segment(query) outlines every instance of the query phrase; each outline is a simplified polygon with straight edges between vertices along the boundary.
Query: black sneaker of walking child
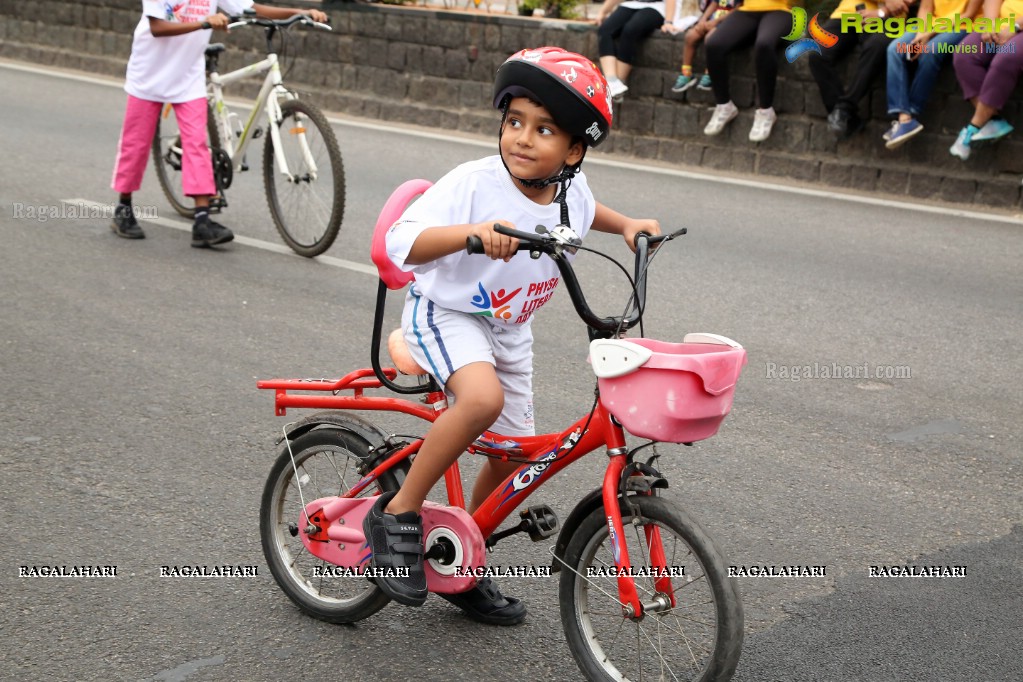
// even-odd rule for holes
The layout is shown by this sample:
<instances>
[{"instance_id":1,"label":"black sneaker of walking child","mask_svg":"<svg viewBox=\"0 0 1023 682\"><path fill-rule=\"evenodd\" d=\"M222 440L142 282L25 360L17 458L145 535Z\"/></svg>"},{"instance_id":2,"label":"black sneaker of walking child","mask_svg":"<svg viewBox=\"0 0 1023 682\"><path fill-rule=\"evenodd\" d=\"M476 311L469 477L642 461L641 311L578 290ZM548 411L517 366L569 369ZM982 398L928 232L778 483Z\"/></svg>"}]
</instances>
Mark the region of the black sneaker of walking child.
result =
<instances>
[{"instance_id":1,"label":"black sneaker of walking child","mask_svg":"<svg viewBox=\"0 0 1023 682\"><path fill-rule=\"evenodd\" d=\"M232 241L234 237L233 233L230 229L211 220L206 216L195 221L192 230L192 239L191 246L199 248L203 248Z\"/></svg>"},{"instance_id":2,"label":"black sneaker of walking child","mask_svg":"<svg viewBox=\"0 0 1023 682\"><path fill-rule=\"evenodd\" d=\"M131 204L117 204L115 209L113 219L111 225L111 229L117 236L128 239L143 239L145 236L134 215Z\"/></svg>"},{"instance_id":3,"label":"black sneaker of walking child","mask_svg":"<svg viewBox=\"0 0 1023 682\"><path fill-rule=\"evenodd\" d=\"M455 594L449 594L437 593L441 597L462 609L472 619L485 624L508 626L519 624L524 622L527 612L525 606L519 599L503 596L489 577L485 577L479 581L476 587L466 592Z\"/></svg>"},{"instance_id":4,"label":"black sneaker of walking child","mask_svg":"<svg viewBox=\"0 0 1023 682\"><path fill-rule=\"evenodd\" d=\"M382 494L364 518L363 529L372 553L371 566L375 569L401 569L392 572L399 573L407 568L408 576L375 576L374 581L388 597L402 604L420 607L425 601L428 594L424 565L422 523L421 517L413 512L406 512L395 515L383 512L387 505L396 493L388 492Z\"/></svg>"}]
</instances>

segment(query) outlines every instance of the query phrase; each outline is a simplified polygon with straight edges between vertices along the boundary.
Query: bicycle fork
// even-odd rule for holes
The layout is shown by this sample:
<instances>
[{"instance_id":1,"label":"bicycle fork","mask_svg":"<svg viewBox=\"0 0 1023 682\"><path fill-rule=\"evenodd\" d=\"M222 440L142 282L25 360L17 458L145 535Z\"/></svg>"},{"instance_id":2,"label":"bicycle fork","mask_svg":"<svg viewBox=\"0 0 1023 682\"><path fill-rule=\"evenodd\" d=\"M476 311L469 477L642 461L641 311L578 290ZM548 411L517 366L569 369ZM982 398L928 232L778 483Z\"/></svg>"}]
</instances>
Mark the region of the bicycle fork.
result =
<instances>
[{"instance_id":1,"label":"bicycle fork","mask_svg":"<svg viewBox=\"0 0 1023 682\"><path fill-rule=\"evenodd\" d=\"M649 553L649 569L656 572L655 585L656 593L648 602L642 602L637 591L627 544L619 499L628 504L627 497L619 498L621 487L621 478L626 466L628 451L623 442L607 451L611 460L605 474L602 487L602 494L612 553L616 567L619 596L624 618L641 619L645 614L668 610L675 607L676 603L659 527L653 524L644 527L645 538Z\"/></svg>"}]
</instances>

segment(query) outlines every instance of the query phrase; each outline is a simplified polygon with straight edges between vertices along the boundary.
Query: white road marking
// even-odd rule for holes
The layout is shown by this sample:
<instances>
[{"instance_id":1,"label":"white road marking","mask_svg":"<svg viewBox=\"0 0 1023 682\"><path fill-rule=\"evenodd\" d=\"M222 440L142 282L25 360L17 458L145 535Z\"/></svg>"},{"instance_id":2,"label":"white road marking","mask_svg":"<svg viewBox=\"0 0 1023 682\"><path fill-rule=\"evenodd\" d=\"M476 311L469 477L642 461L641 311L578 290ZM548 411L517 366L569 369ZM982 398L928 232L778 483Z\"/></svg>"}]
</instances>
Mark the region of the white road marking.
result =
<instances>
[{"instance_id":1,"label":"white road marking","mask_svg":"<svg viewBox=\"0 0 1023 682\"><path fill-rule=\"evenodd\" d=\"M322 255L314 258L317 262L336 267L377 277L378 273L375 267L331 256ZM240 244L267 251L303 258L297 254L284 244L274 243L248 237L236 235L233 241ZM139 222L157 225L191 233L191 223L186 221L160 217L153 218L142 218ZM78 207L85 207L96 210L109 210L111 216L114 208L112 204L97 202L82 198L62 199L62 203Z\"/></svg>"}]
</instances>

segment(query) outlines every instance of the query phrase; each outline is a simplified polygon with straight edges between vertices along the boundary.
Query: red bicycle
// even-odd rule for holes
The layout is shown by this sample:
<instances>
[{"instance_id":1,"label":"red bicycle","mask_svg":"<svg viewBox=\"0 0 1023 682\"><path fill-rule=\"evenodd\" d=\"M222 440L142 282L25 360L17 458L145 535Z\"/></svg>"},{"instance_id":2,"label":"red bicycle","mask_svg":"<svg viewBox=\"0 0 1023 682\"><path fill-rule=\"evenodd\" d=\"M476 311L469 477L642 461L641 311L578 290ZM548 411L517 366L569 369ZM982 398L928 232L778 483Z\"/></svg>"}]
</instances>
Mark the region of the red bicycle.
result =
<instances>
[{"instance_id":1,"label":"red bicycle","mask_svg":"<svg viewBox=\"0 0 1023 682\"><path fill-rule=\"evenodd\" d=\"M717 545L687 513L660 495L669 482L652 466L657 452L644 463L636 455L657 442L691 443L714 435L731 406L734 388L747 356L739 344L714 334L689 334L681 344L620 336L641 321L645 298L647 266L664 247L648 248L683 234L637 238L632 300L622 316L601 318L590 310L567 255L581 246L568 229L561 226L541 235L508 230L532 256L554 258L577 313L590 330L590 360L598 382L598 397L589 411L561 432L512 438L486 431L468 451L522 464L471 516L467 513L458 463L445 472L448 505L426 502L422 511L427 580L430 592L457 593L470 589L486 569L486 550L510 535L524 531L536 542L557 534L550 572L560 572L559 603L568 644L582 672L591 680L653 679L728 680L736 669L743 637L743 614L738 588ZM430 423L448 407L444 392L423 372L416 386L397 381L398 369L381 367L380 354L386 294L412 280L389 262L383 249L384 234L410 202L431 184L424 180L405 182L389 199L376 224L372 255L380 274L372 340L372 367L352 372L337 380L265 380L256 385L274 391L277 416L292 408L324 409L287 426L262 496L260 526L264 554L277 584L304 612L328 622L347 623L370 617L390 601L372 580L362 521L377 494L399 488L423 437L394 435L351 412L361 410L400 413ZM609 458L602 485L585 496L561 525L547 504L522 509L516 524L498 532L501 523L554 474L601 446ZM405 395L423 394L422 400L366 394L377 388ZM630 448L624 431L646 441ZM478 244L469 243L469 252L483 252Z\"/></svg>"}]
</instances>

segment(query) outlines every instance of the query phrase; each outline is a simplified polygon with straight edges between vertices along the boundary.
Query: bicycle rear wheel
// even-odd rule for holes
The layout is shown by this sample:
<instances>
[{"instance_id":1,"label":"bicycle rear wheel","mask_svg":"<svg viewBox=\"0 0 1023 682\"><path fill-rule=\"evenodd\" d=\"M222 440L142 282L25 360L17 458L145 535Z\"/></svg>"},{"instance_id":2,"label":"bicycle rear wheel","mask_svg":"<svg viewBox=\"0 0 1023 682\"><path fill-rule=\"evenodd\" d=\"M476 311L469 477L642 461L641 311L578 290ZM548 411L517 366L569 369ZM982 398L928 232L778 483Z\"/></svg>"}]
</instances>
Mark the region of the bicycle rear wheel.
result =
<instances>
[{"instance_id":1,"label":"bicycle rear wheel","mask_svg":"<svg viewBox=\"0 0 1023 682\"><path fill-rule=\"evenodd\" d=\"M637 496L629 498L639 507L636 515L624 504L622 514L625 542L633 570L651 572L657 565L651 561L650 536L659 533L667 568L684 567L684 575L669 579L675 607L647 611L641 621L623 617L606 514L602 507L591 513L579 527L566 548L559 592L562 620L569 648L588 680L684 680L706 682L730 679L738 662L743 636L743 615L738 589L734 579L728 578L726 563L711 539L687 514L659 497ZM652 577L635 577L636 590L643 604L663 600L669 595L659 592Z\"/></svg>"},{"instance_id":2,"label":"bicycle rear wheel","mask_svg":"<svg viewBox=\"0 0 1023 682\"><path fill-rule=\"evenodd\" d=\"M272 135L268 132L264 148L263 170L267 200L273 221L284 242L301 256L311 257L321 254L329 248L338 234L343 217L345 200L345 181L341 155L335 135L329 123L317 107L306 101L291 99L281 102L282 119L279 125L281 149L275 149ZM286 163L290 175L280 174L274 155L281 155Z\"/></svg>"},{"instance_id":3,"label":"bicycle rear wheel","mask_svg":"<svg viewBox=\"0 0 1023 682\"><path fill-rule=\"evenodd\" d=\"M307 504L318 498L341 495L362 477L372 449L379 445L348 429L329 427L311 430L292 441L290 454L285 442L265 484L260 513L260 534L264 554L275 581L290 599L305 612L321 620L333 623L350 623L366 618L383 608L390 600L375 584L365 579L323 575L323 569L335 566L308 552L302 542L298 525L303 507L302 496ZM359 498L397 489L404 477L404 468L399 466L381 475Z\"/></svg>"},{"instance_id":4,"label":"bicycle rear wheel","mask_svg":"<svg viewBox=\"0 0 1023 682\"><path fill-rule=\"evenodd\" d=\"M192 218L194 214L194 202L182 192L182 152L180 134L174 110L171 104L164 104L158 122L152 145L152 156L159 183L164 194L176 212L185 217ZM212 109L208 105L207 120L208 147L212 149L220 147L220 139Z\"/></svg>"}]
</instances>

